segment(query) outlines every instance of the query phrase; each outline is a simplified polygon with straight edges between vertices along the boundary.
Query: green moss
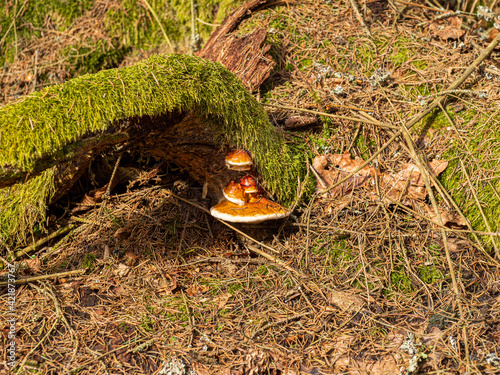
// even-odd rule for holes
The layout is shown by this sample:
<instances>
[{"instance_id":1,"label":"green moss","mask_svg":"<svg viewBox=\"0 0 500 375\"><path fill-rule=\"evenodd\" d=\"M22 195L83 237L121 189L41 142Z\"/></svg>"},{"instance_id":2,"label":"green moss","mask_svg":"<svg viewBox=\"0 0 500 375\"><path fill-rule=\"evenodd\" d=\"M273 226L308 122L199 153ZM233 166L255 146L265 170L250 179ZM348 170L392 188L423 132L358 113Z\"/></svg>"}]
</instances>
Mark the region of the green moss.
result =
<instances>
[{"instance_id":1,"label":"green moss","mask_svg":"<svg viewBox=\"0 0 500 375\"><path fill-rule=\"evenodd\" d=\"M420 279L424 282L428 284L432 284L437 281L444 279L442 272L438 269L434 267L428 266L422 266L417 268L417 273Z\"/></svg>"},{"instance_id":2,"label":"green moss","mask_svg":"<svg viewBox=\"0 0 500 375\"><path fill-rule=\"evenodd\" d=\"M47 203L52 197L54 193L54 180L55 168L51 168L23 184L17 184L5 189L0 189L0 248L5 245L24 241L30 233L35 224L44 221ZM42 223L39 227L43 227Z\"/></svg>"},{"instance_id":3,"label":"green moss","mask_svg":"<svg viewBox=\"0 0 500 375\"><path fill-rule=\"evenodd\" d=\"M258 276L265 276L269 274L269 271L268 266L264 265L261 265L257 267L257 268L253 273L253 275Z\"/></svg>"},{"instance_id":4,"label":"green moss","mask_svg":"<svg viewBox=\"0 0 500 375\"><path fill-rule=\"evenodd\" d=\"M146 332L153 332L154 328L154 322L149 316L143 315L142 316L142 320L140 325L139 326L143 328Z\"/></svg>"},{"instance_id":5,"label":"green moss","mask_svg":"<svg viewBox=\"0 0 500 375\"><path fill-rule=\"evenodd\" d=\"M296 197L297 177L302 181L305 173L305 154L294 153L272 126L262 106L249 94L236 77L221 65L200 58L181 55L158 55L128 67L103 71L92 75L86 75L70 80L63 84L52 86L23 98L18 102L0 108L0 177L14 172L23 175L33 171L48 161L71 156L71 144L88 133L100 134L110 127L129 117L140 116L155 116L173 111L184 111L193 110L206 119L207 126L213 130L214 138L233 147L244 147L252 154L259 174L266 183L267 188L287 205ZM17 199L24 207L37 204L39 215L52 191L54 175L48 172L36 180L42 191L30 191L31 196ZM13 193L3 188L0 192L0 223L6 223L8 217L13 218L13 213L6 210ZM0 227L0 234L5 238L13 233L5 227Z\"/></svg>"},{"instance_id":6,"label":"green moss","mask_svg":"<svg viewBox=\"0 0 500 375\"><path fill-rule=\"evenodd\" d=\"M413 290L411 279L408 276L403 267L396 269L391 273L390 278L392 286L394 290L402 292L406 294L412 292Z\"/></svg>"},{"instance_id":7,"label":"green moss","mask_svg":"<svg viewBox=\"0 0 500 375\"><path fill-rule=\"evenodd\" d=\"M391 49L392 53L389 56L389 60L394 64L394 68L398 68L411 58L416 52L408 48L408 45L411 44L411 39L403 37L396 38L395 44L391 44Z\"/></svg>"},{"instance_id":8,"label":"green moss","mask_svg":"<svg viewBox=\"0 0 500 375\"><path fill-rule=\"evenodd\" d=\"M376 141L372 139L367 139L361 134L359 134L356 139L355 141L355 145L357 149L360 153L361 154L361 158L365 160L369 159L373 151L376 147Z\"/></svg>"},{"instance_id":9,"label":"green moss","mask_svg":"<svg viewBox=\"0 0 500 375\"><path fill-rule=\"evenodd\" d=\"M241 284L240 283L236 283L228 286L228 291L230 294L234 294L235 293L243 288Z\"/></svg>"},{"instance_id":10,"label":"green moss","mask_svg":"<svg viewBox=\"0 0 500 375\"><path fill-rule=\"evenodd\" d=\"M500 155L500 115L490 117L493 112L477 113L471 108L465 112L459 114L449 113L453 121L457 120L456 116L461 116L464 124L460 127L469 130L462 136L453 138L453 142L443 155L444 159L449 161L449 165L440 178L440 180L470 221L474 229L481 231L500 231L500 181L498 177L500 173L499 164L496 155ZM479 201L490 229L486 224L479 210L473 190ZM467 180L467 175L471 181L472 189ZM462 167L462 162L467 172L466 176ZM448 121L443 126L449 126ZM490 238L485 241L490 243Z\"/></svg>"},{"instance_id":11,"label":"green moss","mask_svg":"<svg viewBox=\"0 0 500 375\"><path fill-rule=\"evenodd\" d=\"M96 258L95 254L91 253L85 255L84 259L81 264L81 268L88 268L88 272L90 272L94 269L94 265L96 260Z\"/></svg>"}]
</instances>

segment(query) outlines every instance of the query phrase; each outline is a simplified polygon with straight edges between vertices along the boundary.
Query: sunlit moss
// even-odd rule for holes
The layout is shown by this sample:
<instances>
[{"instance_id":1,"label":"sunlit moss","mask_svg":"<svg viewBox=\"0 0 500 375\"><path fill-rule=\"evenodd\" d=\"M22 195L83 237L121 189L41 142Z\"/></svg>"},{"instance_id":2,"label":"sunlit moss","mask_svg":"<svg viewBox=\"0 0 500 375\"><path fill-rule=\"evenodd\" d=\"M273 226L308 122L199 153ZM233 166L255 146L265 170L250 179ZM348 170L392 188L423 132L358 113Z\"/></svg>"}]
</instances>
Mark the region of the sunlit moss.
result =
<instances>
[{"instance_id":1,"label":"sunlit moss","mask_svg":"<svg viewBox=\"0 0 500 375\"><path fill-rule=\"evenodd\" d=\"M155 116L174 111L194 111L206 119L206 123L213 131L214 139L235 147L245 147L252 154L259 173L269 190L287 204L293 201L297 193L298 179L302 181L305 170L305 154L292 150L270 123L266 112L235 76L221 65L200 58L181 55L158 55L142 61L133 66L108 70L72 79L63 84L49 87L40 92L34 93L0 109L0 176L13 173L23 175L36 169L43 163L71 154L74 141L90 133L100 134L126 118L141 116ZM37 183L44 187L15 198L24 207L37 206L36 214L25 221L33 223L36 216L42 221L45 204L53 192L53 174L48 173L40 176L30 184ZM3 189L0 196L0 232L4 240L21 226L14 224L17 215L22 213L22 207L13 208L10 202L13 198L13 192ZM24 187L17 190L15 194L25 191Z\"/></svg>"}]
</instances>

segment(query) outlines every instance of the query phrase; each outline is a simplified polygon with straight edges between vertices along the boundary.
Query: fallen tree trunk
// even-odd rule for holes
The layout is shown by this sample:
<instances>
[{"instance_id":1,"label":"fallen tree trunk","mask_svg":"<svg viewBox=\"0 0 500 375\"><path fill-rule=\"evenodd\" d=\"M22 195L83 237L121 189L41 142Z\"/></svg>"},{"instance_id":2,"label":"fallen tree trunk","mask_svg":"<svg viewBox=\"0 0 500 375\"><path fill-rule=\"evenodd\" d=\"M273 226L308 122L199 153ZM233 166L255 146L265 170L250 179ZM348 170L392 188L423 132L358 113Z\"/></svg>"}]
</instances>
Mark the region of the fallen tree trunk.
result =
<instances>
[{"instance_id":1,"label":"fallen tree trunk","mask_svg":"<svg viewBox=\"0 0 500 375\"><path fill-rule=\"evenodd\" d=\"M304 166L302 155L295 155L286 147L281 137L271 125L264 110L242 85L234 75L220 65L197 57L172 55L156 56L129 67L105 71L76 78L58 86L53 86L0 109L0 189L17 184L12 190L3 189L0 201L0 228L5 242L13 229L6 230L4 226L12 226L12 219L36 207L41 218L45 207L40 201L49 202L69 189L85 170L94 156L105 152L121 152L126 149L174 162L185 170L201 184L207 183L211 196L218 200L222 188L232 176L223 163L228 147L244 147L252 154L259 174L268 189L285 203L290 202L296 194L297 177L302 175ZM45 186L43 194L33 194L34 184ZM20 206L13 197L15 193L25 196Z\"/></svg>"}]
</instances>

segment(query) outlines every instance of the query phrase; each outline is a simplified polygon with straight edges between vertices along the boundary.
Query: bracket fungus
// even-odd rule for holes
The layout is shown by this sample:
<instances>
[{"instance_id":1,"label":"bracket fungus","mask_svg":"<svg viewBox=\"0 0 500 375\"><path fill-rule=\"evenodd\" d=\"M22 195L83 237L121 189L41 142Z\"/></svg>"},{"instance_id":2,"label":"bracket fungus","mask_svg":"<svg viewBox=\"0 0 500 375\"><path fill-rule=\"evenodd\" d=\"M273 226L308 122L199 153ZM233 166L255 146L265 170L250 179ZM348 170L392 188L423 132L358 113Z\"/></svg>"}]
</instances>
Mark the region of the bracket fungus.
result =
<instances>
[{"instance_id":1,"label":"bracket fungus","mask_svg":"<svg viewBox=\"0 0 500 375\"><path fill-rule=\"evenodd\" d=\"M266 198L262 197L253 202L246 202L242 205L236 204L225 199L215 206L211 208L210 212L213 217L229 222L255 224L260 223L267 220L284 218L290 215L291 211L274 202Z\"/></svg>"},{"instance_id":2,"label":"bracket fungus","mask_svg":"<svg viewBox=\"0 0 500 375\"><path fill-rule=\"evenodd\" d=\"M228 184L228 186L223 189L223 194L225 199L229 201L238 205L243 205L245 202L245 192L240 183L239 183L232 181Z\"/></svg>"},{"instance_id":3,"label":"bracket fungus","mask_svg":"<svg viewBox=\"0 0 500 375\"><path fill-rule=\"evenodd\" d=\"M239 183L243 190L245 194L252 194L261 193L261 189L257 186L257 182L255 178L249 175L245 175L242 179L241 178Z\"/></svg>"},{"instance_id":4,"label":"bracket fungus","mask_svg":"<svg viewBox=\"0 0 500 375\"><path fill-rule=\"evenodd\" d=\"M251 170L253 162L252 158L250 156L246 150L240 149L241 150L236 150L229 152L226 156L225 161L228 168L233 170L242 171L247 171Z\"/></svg>"},{"instance_id":5,"label":"bracket fungus","mask_svg":"<svg viewBox=\"0 0 500 375\"><path fill-rule=\"evenodd\" d=\"M221 220L236 223L247 223L256 224L267 220L284 218L290 215L290 210L264 197L264 190L258 186L256 179L252 176L246 175L237 182L231 181L223 190L224 199L211 208L210 212L212 216ZM226 164L229 169L244 170L251 170L253 162L249 154L243 150L236 150L227 154L226 159Z\"/></svg>"}]
</instances>

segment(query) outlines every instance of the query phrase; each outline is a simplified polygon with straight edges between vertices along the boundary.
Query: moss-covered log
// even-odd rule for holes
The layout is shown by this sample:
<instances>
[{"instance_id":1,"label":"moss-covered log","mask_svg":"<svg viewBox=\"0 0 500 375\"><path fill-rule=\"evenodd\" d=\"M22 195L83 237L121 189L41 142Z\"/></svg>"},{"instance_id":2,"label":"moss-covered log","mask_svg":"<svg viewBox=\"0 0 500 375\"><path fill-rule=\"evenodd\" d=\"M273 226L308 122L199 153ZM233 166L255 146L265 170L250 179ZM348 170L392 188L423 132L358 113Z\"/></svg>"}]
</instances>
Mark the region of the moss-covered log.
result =
<instances>
[{"instance_id":1,"label":"moss-covered log","mask_svg":"<svg viewBox=\"0 0 500 375\"><path fill-rule=\"evenodd\" d=\"M82 76L33 94L0 109L0 202L0 228L3 240L7 243L7 237L26 230L28 223L20 227L14 224L28 210L35 213L32 218L42 219L45 203L69 188L88 165L93 155L123 147L175 162L201 183L208 182L211 195L216 198L229 177L228 171L224 166L224 154L229 147L244 147L252 153L259 174L268 189L286 204L295 198L298 177L302 176L305 163L302 155L292 153L271 125L266 113L235 76L221 65L200 58L180 55L164 55L150 58L130 67L103 71L96 74ZM24 196L21 205L12 206L15 194ZM41 184L45 187L43 195L29 190ZM6 187L18 183L11 191ZM39 176L25 183L30 177Z\"/></svg>"}]
</instances>

